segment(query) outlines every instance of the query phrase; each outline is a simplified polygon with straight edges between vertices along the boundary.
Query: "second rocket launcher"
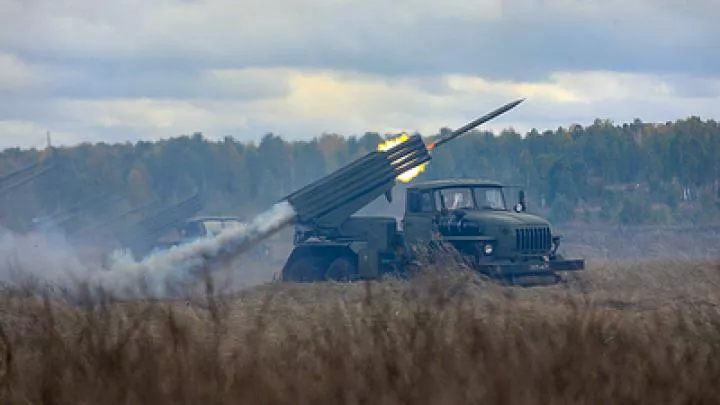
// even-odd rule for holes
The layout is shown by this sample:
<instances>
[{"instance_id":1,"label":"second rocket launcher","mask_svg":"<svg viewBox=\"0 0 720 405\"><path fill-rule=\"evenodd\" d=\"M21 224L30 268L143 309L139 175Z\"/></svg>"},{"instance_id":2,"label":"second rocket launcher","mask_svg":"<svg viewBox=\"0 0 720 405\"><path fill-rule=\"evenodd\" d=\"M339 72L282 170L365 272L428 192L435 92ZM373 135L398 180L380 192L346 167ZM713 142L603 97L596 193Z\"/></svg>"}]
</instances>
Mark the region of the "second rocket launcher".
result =
<instances>
[{"instance_id":1,"label":"second rocket launcher","mask_svg":"<svg viewBox=\"0 0 720 405\"><path fill-rule=\"evenodd\" d=\"M320 228L329 228L338 227L352 215L379 197L385 195L389 197L398 176L431 160L430 151L515 107L525 99L520 99L505 105L473 121L454 131L448 136L440 139L426 146L419 135L415 135L385 151L374 151L314 182L294 192L283 199L292 205L296 213L296 224Z\"/></svg>"}]
</instances>

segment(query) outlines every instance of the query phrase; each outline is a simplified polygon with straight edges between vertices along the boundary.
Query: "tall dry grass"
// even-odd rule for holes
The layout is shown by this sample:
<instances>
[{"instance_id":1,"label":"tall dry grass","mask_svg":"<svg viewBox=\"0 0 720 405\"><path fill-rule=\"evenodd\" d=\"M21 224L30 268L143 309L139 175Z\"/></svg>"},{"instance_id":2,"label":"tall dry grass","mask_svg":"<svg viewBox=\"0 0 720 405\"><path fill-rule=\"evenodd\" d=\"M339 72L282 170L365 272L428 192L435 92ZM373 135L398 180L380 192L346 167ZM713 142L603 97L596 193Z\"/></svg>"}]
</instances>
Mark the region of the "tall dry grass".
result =
<instances>
[{"instance_id":1,"label":"tall dry grass","mask_svg":"<svg viewBox=\"0 0 720 405\"><path fill-rule=\"evenodd\" d=\"M717 403L720 396L720 318L716 288L720 275L718 262L684 262L594 266L561 286L526 289L498 287L452 264L439 262L410 281L392 280L354 284L300 285L266 285L229 296L218 296L209 280L204 295L171 302L148 300L118 302L107 296L76 293L70 298L37 286L7 287L0 296L0 404L324 404L411 404L532 404Z\"/></svg>"}]
</instances>

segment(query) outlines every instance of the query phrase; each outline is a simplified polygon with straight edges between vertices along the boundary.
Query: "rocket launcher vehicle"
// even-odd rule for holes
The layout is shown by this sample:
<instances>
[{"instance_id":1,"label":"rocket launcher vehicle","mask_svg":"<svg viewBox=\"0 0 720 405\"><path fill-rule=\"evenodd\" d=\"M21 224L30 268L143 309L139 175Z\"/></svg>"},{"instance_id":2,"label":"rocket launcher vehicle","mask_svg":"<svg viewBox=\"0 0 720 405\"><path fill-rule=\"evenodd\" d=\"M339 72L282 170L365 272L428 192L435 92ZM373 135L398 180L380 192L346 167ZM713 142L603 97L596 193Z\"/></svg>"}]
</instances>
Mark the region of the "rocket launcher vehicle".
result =
<instances>
[{"instance_id":1,"label":"rocket launcher vehicle","mask_svg":"<svg viewBox=\"0 0 720 405\"><path fill-rule=\"evenodd\" d=\"M200 239L172 249L173 253L166 259L181 262L189 260L199 266L228 263L233 257L246 251L286 226L295 225L294 247L281 271L281 279L285 281L307 281L373 279L392 272L407 272L414 267L414 247L452 245L481 273L511 284L524 285L555 283L562 279L558 271L584 270L584 260L567 260L557 253L560 237L552 234L549 222L537 216L525 212L524 195L513 211L504 206L504 186L498 183L469 179L454 179L416 184L407 188L406 211L400 231L396 217L353 217L356 212L384 195L391 202L391 192L397 181L409 182L432 160L431 151L515 107L524 100L520 99L505 105L471 122L428 145L417 135L404 135L382 142L377 149L280 199L272 208L245 224L225 229L213 237ZM451 189L458 203L463 201L463 190L468 196L465 204L447 206L445 198L441 198L438 206L437 196ZM491 204L498 199L503 201L498 207Z\"/></svg>"},{"instance_id":2,"label":"rocket launcher vehicle","mask_svg":"<svg viewBox=\"0 0 720 405\"><path fill-rule=\"evenodd\" d=\"M448 179L417 183L407 188L405 212L400 230L397 218L378 216L357 217L355 213L383 195L391 202L391 191L397 181L408 182L418 175L432 159L430 152L519 105L524 98L505 105L469 123L428 145L424 144L420 136L403 134L378 145L378 149L287 196L282 202L291 205L294 212L286 217L286 224L295 223L294 247L281 271L282 281L299 282L331 280L369 280L391 273L407 274L417 263L416 248L429 248L430 252L442 246L452 246L481 274L514 285L554 284L563 279L560 272L584 270L584 260L566 259L557 251L561 237L553 234L548 220L526 212L522 189L518 194L519 202L512 210L505 206L505 186L497 182L478 179Z\"/></svg>"},{"instance_id":3,"label":"rocket launcher vehicle","mask_svg":"<svg viewBox=\"0 0 720 405\"><path fill-rule=\"evenodd\" d=\"M283 199L292 205L296 213L296 224L318 229L328 229L338 227L352 215L379 197L385 195L390 202L392 189L395 185L398 177L431 161L430 151L519 105L525 99L520 99L503 106L469 123L427 146L419 135L413 135L384 151L374 151L322 178L294 192Z\"/></svg>"}]
</instances>

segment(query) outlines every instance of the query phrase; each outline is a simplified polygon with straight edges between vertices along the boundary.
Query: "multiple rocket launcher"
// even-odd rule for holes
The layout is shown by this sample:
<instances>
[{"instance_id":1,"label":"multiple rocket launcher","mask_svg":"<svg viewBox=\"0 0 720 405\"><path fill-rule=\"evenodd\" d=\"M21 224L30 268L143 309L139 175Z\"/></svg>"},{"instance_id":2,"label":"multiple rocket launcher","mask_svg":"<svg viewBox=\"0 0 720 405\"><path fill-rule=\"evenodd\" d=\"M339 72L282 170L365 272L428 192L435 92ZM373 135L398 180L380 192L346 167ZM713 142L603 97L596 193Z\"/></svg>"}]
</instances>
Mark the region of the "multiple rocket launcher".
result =
<instances>
[{"instance_id":1,"label":"multiple rocket launcher","mask_svg":"<svg viewBox=\"0 0 720 405\"><path fill-rule=\"evenodd\" d=\"M519 99L494 110L454 131L449 135L426 145L419 135L408 136L404 134L399 137L388 140L378 146L378 150L370 153L324 177L294 192L283 199L291 204L295 210L297 224L323 229L338 227L353 214L384 194L390 200L391 191L397 180L408 182L420 173L431 159L430 152L435 149L484 123L514 108L526 99Z\"/></svg>"}]
</instances>

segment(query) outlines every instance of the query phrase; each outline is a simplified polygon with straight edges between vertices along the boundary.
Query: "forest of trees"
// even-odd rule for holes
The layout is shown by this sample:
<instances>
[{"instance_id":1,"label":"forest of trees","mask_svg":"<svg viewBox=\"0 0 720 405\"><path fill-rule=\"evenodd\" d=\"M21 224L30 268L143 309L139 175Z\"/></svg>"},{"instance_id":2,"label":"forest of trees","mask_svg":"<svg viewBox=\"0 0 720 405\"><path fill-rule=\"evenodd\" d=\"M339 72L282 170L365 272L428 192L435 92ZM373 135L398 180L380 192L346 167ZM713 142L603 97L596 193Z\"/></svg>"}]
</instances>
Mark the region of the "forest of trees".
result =
<instances>
[{"instance_id":1,"label":"forest of trees","mask_svg":"<svg viewBox=\"0 0 720 405\"><path fill-rule=\"evenodd\" d=\"M525 187L532 211L546 215L555 222L569 221L637 224L707 221L720 217L720 127L716 121L691 118L660 124L643 123L639 119L619 125L599 119L587 127L576 125L545 132L531 131L524 136L510 129L499 134L477 131L464 135L436 151L427 169L415 181L452 177L483 177ZM73 147L36 150L6 149L0 156L0 175L39 160L52 160L56 165L45 174L31 182L2 195L2 221L7 228L26 229L34 217L48 215L104 192L123 195L125 208L154 199L169 203L199 190L206 206L202 213L216 215L247 215L260 211L290 192L377 147L384 137L376 133L345 137L327 133L312 140L291 142L272 134L265 135L259 143L241 143L229 136L220 141L210 141L197 133L162 141L114 144L85 144Z\"/></svg>"}]
</instances>

